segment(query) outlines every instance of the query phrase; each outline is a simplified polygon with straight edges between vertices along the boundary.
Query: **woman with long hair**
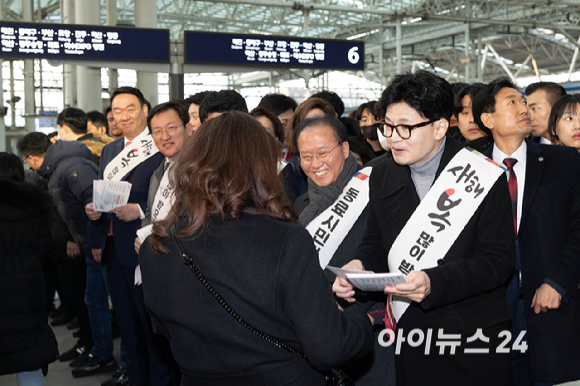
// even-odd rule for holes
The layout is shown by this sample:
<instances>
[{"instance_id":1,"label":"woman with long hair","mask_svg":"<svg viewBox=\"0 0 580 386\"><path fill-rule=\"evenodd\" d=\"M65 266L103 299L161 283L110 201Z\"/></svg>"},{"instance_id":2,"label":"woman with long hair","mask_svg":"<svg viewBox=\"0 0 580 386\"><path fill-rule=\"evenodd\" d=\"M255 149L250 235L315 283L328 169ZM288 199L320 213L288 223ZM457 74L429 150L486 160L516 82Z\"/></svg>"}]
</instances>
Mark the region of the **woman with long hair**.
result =
<instances>
[{"instance_id":1,"label":"woman with long hair","mask_svg":"<svg viewBox=\"0 0 580 386\"><path fill-rule=\"evenodd\" d=\"M373 343L373 331L367 315L360 309L339 310L318 260L310 234L298 223L298 218L286 197L277 172L278 149L274 140L253 117L239 112L228 112L203 124L175 160L173 182L175 198L173 207L166 219L154 225L153 233L141 248L140 262L143 278L144 299L159 330L169 337L172 352L182 371L182 385L206 385L325 384L324 372L369 351ZM232 312L240 316L243 323L232 316ZM283 344L273 344L273 339Z\"/></svg>"}]
</instances>

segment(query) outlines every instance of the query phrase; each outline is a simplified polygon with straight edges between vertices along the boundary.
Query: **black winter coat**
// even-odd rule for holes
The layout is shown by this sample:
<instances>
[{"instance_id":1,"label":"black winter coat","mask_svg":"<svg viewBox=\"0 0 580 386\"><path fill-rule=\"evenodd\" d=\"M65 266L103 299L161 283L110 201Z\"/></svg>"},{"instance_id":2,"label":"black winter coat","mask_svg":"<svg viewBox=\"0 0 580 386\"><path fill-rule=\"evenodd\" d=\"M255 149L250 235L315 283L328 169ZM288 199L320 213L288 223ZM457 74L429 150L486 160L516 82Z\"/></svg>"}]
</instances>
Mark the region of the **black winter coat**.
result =
<instances>
[{"instance_id":1,"label":"black winter coat","mask_svg":"<svg viewBox=\"0 0 580 386\"><path fill-rule=\"evenodd\" d=\"M87 227L88 219L85 212L85 206L93 201L93 181L98 179L99 169L91 160L91 152L83 143L74 141L59 141L47 150L42 164L38 171L39 175L48 181L48 189L59 214L67 226L74 240L86 256L91 256L87 235Z\"/></svg>"},{"instance_id":2,"label":"black winter coat","mask_svg":"<svg viewBox=\"0 0 580 386\"><path fill-rule=\"evenodd\" d=\"M50 224L49 220L53 209L50 198L45 191L25 183L0 179L0 375L39 369L58 359L57 343L52 331L47 322L45 284L40 259L46 258L50 250L51 242Z\"/></svg>"}]
</instances>

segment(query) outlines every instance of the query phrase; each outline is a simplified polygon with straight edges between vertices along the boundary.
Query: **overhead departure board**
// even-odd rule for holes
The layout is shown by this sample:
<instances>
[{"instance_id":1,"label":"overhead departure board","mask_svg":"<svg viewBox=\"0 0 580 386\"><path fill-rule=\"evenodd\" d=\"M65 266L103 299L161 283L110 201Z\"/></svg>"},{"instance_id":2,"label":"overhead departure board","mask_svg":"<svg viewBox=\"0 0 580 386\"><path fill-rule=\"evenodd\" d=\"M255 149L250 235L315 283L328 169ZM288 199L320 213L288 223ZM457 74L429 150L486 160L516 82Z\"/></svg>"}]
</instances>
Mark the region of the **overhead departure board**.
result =
<instances>
[{"instance_id":1,"label":"overhead departure board","mask_svg":"<svg viewBox=\"0 0 580 386\"><path fill-rule=\"evenodd\" d=\"M228 64L264 67L313 68L329 69L364 70L364 43L360 41L354 41L257 35L210 33L185 31L185 63L192 64Z\"/></svg>"},{"instance_id":2,"label":"overhead departure board","mask_svg":"<svg viewBox=\"0 0 580 386\"><path fill-rule=\"evenodd\" d=\"M27 58L62 59L85 59L111 61L136 61L169 62L169 30L122 27L115 27L57 24L33 23L14 23L0 21L0 56L22 59Z\"/></svg>"}]
</instances>

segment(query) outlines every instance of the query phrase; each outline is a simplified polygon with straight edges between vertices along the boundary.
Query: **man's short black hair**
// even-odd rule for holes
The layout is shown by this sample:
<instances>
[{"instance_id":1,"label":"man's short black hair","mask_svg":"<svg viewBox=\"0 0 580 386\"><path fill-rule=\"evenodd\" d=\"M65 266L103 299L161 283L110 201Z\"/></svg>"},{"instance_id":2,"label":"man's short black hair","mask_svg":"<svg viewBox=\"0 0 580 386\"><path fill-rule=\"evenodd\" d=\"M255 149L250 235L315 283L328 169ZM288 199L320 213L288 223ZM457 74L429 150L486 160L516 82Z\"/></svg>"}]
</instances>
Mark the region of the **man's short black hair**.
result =
<instances>
[{"instance_id":1,"label":"man's short black hair","mask_svg":"<svg viewBox=\"0 0 580 386\"><path fill-rule=\"evenodd\" d=\"M194 104L198 106L200 106L203 100L208 94L212 92L213 91L202 91L190 96L184 100L187 102L189 108L189 105Z\"/></svg>"},{"instance_id":2,"label":"man's short black hair","mask_svg":"<svg viewBox=\"0 0 580 386\"><path fill-rule=\"evenodd\" d=\"M339 143L347 142L348 140L347 129L340 120L336 117L332 115L327 115L320 117L310 118L306 119L300 123L296 130L295 139L296 137L296 146L298 149L298 140L301 133L305 130L309 128L326 127L330 127L333 131L335 137Z\"/></svg>"},{"instance_id":3,"label":"man's short black hair","mask_svg":"<svg viewBox=\"0 0 580 386\"><path fill-rule=\"evenodd\" d=\"M258 107L262 107L267 109L274 113L277 116L289 110L295 111L298 105L296 101L292 98L282 94L276 94L272 93L264 96L260 101Z\"/></svg>"},{"instance_id":4,"label":"man's short black hair","mask_svg":"<svg viewBox=\"0 0 580 386\"><path fill-rule=\"evenodd\" d=\"M106 133L108 134L109 133L108 122L106 115L101 113L101 112L94 110L87 113L87 122L91 122L94 126L98 128L104 126L106 129Z\"/></svg>"},{"instance_id":5,"label":"man's short black hair","mask_svg":"<svg viewBox=\"0 0 580 386\"><path fill-rule=\"evenodd\" d=\"M187 108L181 103L177 101L168 101L170 102L163 103L156 106L150 111L147 120L147 126L151 129L151 122L152 118L159 114L171 109L175 111L178 115L184 126L189 122L189 116Z\"/></svg>"},{"instance_id":6,"label":"man's short black hair","mask_svg":"<svg viewBox=\"0 0 580 386\"><path fill-rule=\"evenodd\" d=\"M455 96L455 115L457 116L463 111L462 100L465 96L469 96L473 104L474 97L486 86L482 83L473 83L472 85L468 85L463 87Z\"/></svg>"},{"instance_id":7,"label":"man's short black hair","mask_svg":"<svg viewBox=\"0 0 580 386\"><path fill-rule=\"evenodd\" d=\"M133 87L125 86L124 87L120 87L114 90L110 98L110 99L111 106L115 97L121 94L130 94L136 96L139 100L141 107L149 103L147 101L139 89Z\"/></svg>"},{"instance_id":8,"label":"man's short black hair","mask_svg":"<svg viewBox=\"0 0 580 386\"><path fill-rule=\"evenodd\" d=\"M465 87L469 85L468 83L461 82L458 82L451 84L451 86L453 90L454 96L455 96Z\"/></svg>"},{"instance_id":9,"label":"man's short black hair","mask_svg":"<svg viewBox=\"0 0 580 386\"><path fill-rule=\"evenodd\" d=\"M109 106L105 109L104 113L105 117L109 112L112 112L112 108L113 107Z\"/></svg>"},{"instance_id":10,"label":"man's short black hair","mask_svg":"<svg viewBox=\"0 0 580 386\"><path fill-rule=\"evenodd\" d=\"M333 107L339 118L343 115L345 108L344 103L340 96L334 92L326 90L324 90L314 94L309 97L312 98L319 98L325 100L330 103Z\"/></svg>"},{"instance_id":11,"label":"man's short black hair","mask_svg":"<svg viewBox=\"0 0 580 386\"><path fill-rule=\"evenodd\" d=\"M72 107L68 107L63 110L58 114L57 119L57 125L61 126L65 125L69 127L75 134L87 134L87 114L83 110L76 108Z\"/></svg>"},{"instance_id":12,"label":"man's short black hair","mask_svg":"<svg viewBox=\"0 0 580 386\"><path fill-rule=\"evenodd\" d=\"M484 113L491 113L495 112L496 96L502 88L510 88L518 90L518 86L507 77L499 77L488 84L479 91L472 102L472 111L474 120L482 131L486 133L488 136L492 137L492 133L490 129L485 126L481 120L481 115Z\"/></svg>"},{"instance_id":13,"label":"man's short black hair","mask_svg":"<svg viewBox=\"0 0 580 386\"><path fill-rule=\"evenodd\" d=\"M19 140L17 144L17 147L19 151L25 158L29 156L43 156L51 145L50 139L43 133L37 132L33 132L28 134Z\"/></svg>"},{"instance_id":14,"label":"man's short black hair","mask_svg":"<svg viewBox=\"0 0 580 386\"><path fill-rule=\"evenodd\" d=\"M431 121L436 121L440 119L445 119L449 122L454 110L454 96L452 88L450 84L442 78L425 70L420 70L414 73L408 73L396 75L384 91L379 102L379 108L385 113L390 105L398 103L405 103L427 119Z\"/></svg>"},{"instance_id":15,"label":"man's short black hair","mask_svg":"<svg viewBox=\"0 0 580 386\"><path fill-rule=\"evenodd\" d=\"M239 111L249 113L245 99L237 92L233 90L220 90L222 91L208 93L201 103L199 110L199 118L202 123L206 121L209 114L212 113L223 113L229 111Z\"/></svg>"},{"instance_id":16,"label":"man's short black hair","mask_svg":"<svg viewBox=\"0 0 580 386\"><path fill-rule=\"evenodd\" d=\"M555 102L567 93L563 86L553 82L538 82L530 84L526 87L525 92L526 96L529 96L536 92L541 90L545 91L546 95L546 99L551 106L553 106Z\"/></svg>"}]
</instances>

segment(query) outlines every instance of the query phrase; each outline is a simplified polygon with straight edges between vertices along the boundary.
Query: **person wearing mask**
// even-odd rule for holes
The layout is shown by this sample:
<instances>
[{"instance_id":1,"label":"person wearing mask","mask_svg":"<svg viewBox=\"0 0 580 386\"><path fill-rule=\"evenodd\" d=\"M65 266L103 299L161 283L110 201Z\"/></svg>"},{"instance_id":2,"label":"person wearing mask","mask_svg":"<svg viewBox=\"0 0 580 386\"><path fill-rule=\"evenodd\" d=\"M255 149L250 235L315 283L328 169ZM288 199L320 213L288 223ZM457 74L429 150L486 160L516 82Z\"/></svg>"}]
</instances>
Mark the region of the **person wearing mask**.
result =
<instances>
[{"instance_id":1,"label":"person wearing mask","mask_svg":"<svg viewBox=\"0 0 580 386\"><path fill-rule=\"evenodd\" d=\"M365 103L359 106L355 114L355 119L358 120L362 133L371 147L375 158L387 153L379 141L377 126L376 124L380 119L376 114L375 116L376 101L370 101L372 102Z\"/></svg>"},{"instance_id":2,"label":"person wearing mask","mask_svg":"<svg viewBox=\"0 0 580 386\"><path fill-rule=\"evenodd\" d=\"M465 146L483 152L493 145L493 138L479 128L473 117L472 108L472 102L476 95L485 86L481 83L474 83L474 84L466 86L459 91L455 97L455 115L457 116L458 128L465 142Z\"/></svg>"},{"instance_id":3,"label":"person wearing mask","mask_svg":"<svg viewBox=\"0 0 580 386\"><path fill-rule=\"evenodd\" d=\"M42 375L47 373L48 365L58 359L58 349L56 339L47 321L46 303L44 277L40 261L46 259L50 251L51 243L50 218L53 211L53 206L49 194L44 190L24 182L24 171L21 159L14 154L4 152L0 154L0 240L0 291L2 302L0 311L0 375L17 373L17 385L22 386L43 386Z\"/></svg>"},{"instance_id":4,"label":"person wearing mask","mask_svg":"<svg viewBox=\"0 0 580 386\"><path fill-rule=\"evenodd\" d=\"M289 384L326 385L323 371L366 353L372 345L372 326L366 313L356 306L341 312L332 296L328 283L316 259L316 252L308 232L297 222L298 218L285 197L277 169L278 149L274 140L255 119L244 113L230 111L205 123L186 145L174 165L175 203L166 219L153 225L153 234L142 245L140 253L145 301L155 321L170 339L172 351L182 370L182 385L266 385ZM280 347L250 331L246 325L283 343L287 348ZM223 302L243 319L244 325L222 306ZM183 263L190 257L192 261L192 269ZM218 303L213 294L217 294L223 301ZM194 275L195 267L203 277Z\"/></svg>"},{"instance_id":5,"label":"person wearing mask","mask_svg":"<svg viewBox=\"0 0 580 386\"><path fill-rule=\"evenodd\" d=\"M35 171L38 176L47 181L48 190L53 200L54 205L72 236L73 241L67 243L67 254L70 259L60 265L63 282L63 288L68 293L67 297L79 321L80 329L79 339L74 346L59 357L61 361L74 361L91 351L93 344L90 317L85 299L87 284L87 259L92 256L88 235L88 219L83 207L93 200L93 181L98 177L98 167L90 160L92 153L83 143L76 141L59 141L55 144L51 144L47 136L37 131L26 135L18 143L18 149L31 169ZM108 357L98 357L99 367L105 369L116 366L111 350ZM74 368L73 375L77 373ZM71 363L76 368L76 363Z\"/></svg>"}]
</instances>

